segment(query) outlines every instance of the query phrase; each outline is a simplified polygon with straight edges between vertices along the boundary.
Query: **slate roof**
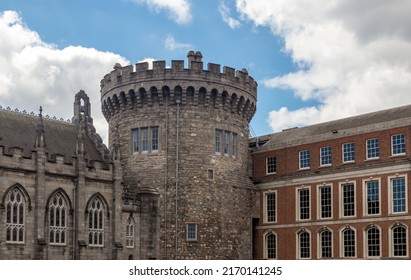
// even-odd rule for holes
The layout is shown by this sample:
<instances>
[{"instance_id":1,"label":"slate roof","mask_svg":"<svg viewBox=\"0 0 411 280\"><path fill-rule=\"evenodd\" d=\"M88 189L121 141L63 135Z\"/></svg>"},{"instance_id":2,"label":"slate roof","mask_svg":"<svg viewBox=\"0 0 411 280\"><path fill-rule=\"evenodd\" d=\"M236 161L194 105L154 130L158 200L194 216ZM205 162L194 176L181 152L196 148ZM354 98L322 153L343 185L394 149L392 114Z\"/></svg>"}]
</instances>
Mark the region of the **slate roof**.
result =
<instances>
[{"instance_id":1,"label":"slate roof","mask_svg":"<svg viewBox=\"0 0 411 280\"><path fill-rule=\"evenodd\" d=\"M23 156L27 157L31 157L31 153L35 150L36 129L39 122L39 117L6 111L0 109L0 146L4 146L4 152L7 154L10 148L17 147L23 149ZM78 127L74 124L43 118L46 144L45 150L49 158L56 154L65 156L65 162L70 163L72 158L76 156L76 144L78 132ZM104 161L92 140L87 136L85 136L85 144L86 158L89 162L93 160Z\"/></svg>"},{"instance_id":2,"label":"slate roof","mask_svg":"<svg viewBox=\"0 0 411 280\"><path fill-rule=\"evenodd\" d=\"M341 119L317 124L299 128L293 128L276 133L261 137L261 140L264 144L257 150L267 150L288 147L339 138L392 128L411 125L411 105L402 106L394 108L365 114ZM255 138L251 141L256 141Z\"/></svg>"}]
</instances>

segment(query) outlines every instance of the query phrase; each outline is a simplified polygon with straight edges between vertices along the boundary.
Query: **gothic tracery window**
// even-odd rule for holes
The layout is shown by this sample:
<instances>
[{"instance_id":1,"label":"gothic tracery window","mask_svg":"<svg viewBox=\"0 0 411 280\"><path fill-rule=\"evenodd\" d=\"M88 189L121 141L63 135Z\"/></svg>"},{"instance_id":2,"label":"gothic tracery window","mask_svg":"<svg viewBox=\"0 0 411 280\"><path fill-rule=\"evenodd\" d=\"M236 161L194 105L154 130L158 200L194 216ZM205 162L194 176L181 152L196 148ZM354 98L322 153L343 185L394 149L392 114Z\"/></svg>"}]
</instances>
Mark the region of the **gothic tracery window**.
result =
<instances>
[{"instance_id":1,"label":"gothic tracery window","mask_svg":"<svg viewBox=\"0 0 411 280\"><path fill-rule=\"evenodd\" d=\"M131 217L129 217L128 222L126 226L126 247L129 248L133 248L134 246L134 219Z\"/></svg>"},{"instance_id":2,"label":"gothic tracery window","mask_svg":"<svg viewBox=\"0 0 411 280\"><path fill-rule=\"evenodd\" d=\"M104 208L103 203L98 197L94 197L89 205L88 212L88 217L89 239L89 245L94 246L104 246Z\"/></svg>"},{"instance_id":3,"label":"gothic tracery window","mask_svg":"<svg viewBox=\"0 0 411 280\"><path fill-rule=\"evenodd\" d=\"M5 202L6 216L6 242L11 243L25 243L25 199L22 193L18 188L14 188L14 189L10 191L6 198Z\"/></svg>"},{"instance_id":4,"label":"gothic tracery window","mask_svg":"<svg viewBox=\"0 0 411 280\"><path fill-rule=\"evenodd\" d=\"M57 193L50 201L49 212L49 238L50 244L55 245L66 245L67 223L67 204L64 198L61 193Z\"/></svg>"}]
</instances>

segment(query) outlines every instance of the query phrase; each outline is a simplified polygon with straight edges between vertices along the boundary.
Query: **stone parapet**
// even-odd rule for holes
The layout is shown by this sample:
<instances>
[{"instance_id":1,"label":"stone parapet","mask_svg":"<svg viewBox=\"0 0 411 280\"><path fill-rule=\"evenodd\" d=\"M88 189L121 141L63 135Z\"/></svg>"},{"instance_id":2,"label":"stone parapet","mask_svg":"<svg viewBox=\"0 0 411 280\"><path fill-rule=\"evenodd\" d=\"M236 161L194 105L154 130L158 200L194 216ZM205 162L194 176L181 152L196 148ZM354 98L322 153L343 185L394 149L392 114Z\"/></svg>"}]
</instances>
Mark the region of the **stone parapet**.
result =
<instances>
[{"instance_id":1,"label":"stone parapet","mask_svg":"<svg viewBox=\"0 0 411 280\"><path fill-rule=\"evenodd\" d=\"M106 119L110 120L112 116L127 108L142 108L143 106L164 105L166 98L172 103L179 99L182 106L190 104L196 106L200 105L230 111L238 114L250 121L255 112L256 108L257 83L248 74L247 69L237 70L224 65L222 73L219 64L208 63L208 68L204 71L201 53L189 52L188 57L188 68L184 68L184 60L172 60L171 68L167 68L165 61L154 61L152 69L149 69L149 64L145 62L123 67L119 64L114 65L114 70L102 79L101 84L102 111Z\"/></svg>"}]
</instances>

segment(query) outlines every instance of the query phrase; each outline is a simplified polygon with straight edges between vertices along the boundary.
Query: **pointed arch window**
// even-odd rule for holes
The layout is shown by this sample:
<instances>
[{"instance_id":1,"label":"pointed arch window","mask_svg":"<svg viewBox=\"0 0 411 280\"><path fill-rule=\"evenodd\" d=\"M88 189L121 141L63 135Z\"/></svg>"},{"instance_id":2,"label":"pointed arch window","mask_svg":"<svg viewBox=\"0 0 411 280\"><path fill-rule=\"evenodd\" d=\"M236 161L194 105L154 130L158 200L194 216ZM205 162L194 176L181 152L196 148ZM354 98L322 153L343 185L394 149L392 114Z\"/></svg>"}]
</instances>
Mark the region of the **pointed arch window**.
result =
<instances>
[{"instance_id":1,"label":"pointed arch window","mask_svg":"<svg viewBox=\"0 0 411 280\"><path fill-rule=\"evenodd\" d=\"M6 198L5 202L6 216L6 243L13 243L24 244L25 240L25 206L26 202L23 193L17 188L13 188L9 193Z\"/></svg>"},{"instance_id":2,"label":"pointed arch window","mask_svg":"<svg viewBox=\"0 0 411 280\"><path fill-rule=\"evenodd\" d=\"M130 215L128 222L126 226L126 247L129 248L134 248L135 225L134 220Z\"/></svg>"},{"instance_id":3,"label":"pointed arch window","mask_svg":"<svg viewBox=\"0 0 411 280\"><path fill-rule=\"evenodd\" d=\"M67 203L62 194L58 193L50 200L49 211L49 241L51 245L65 245L67 236Z\"/></svg>"},{"instance_id":4,"label":"pointed arch window","mask_svg":"<svg viewBox=\"0 0 411 280\"><path fill-rule=\"evenodd\" d=\"M94 197L89 205L88 212L88 217L89 239L89 246L104 246L104 207L103 203L99 197Z\"/></svg>"}]
</instances>

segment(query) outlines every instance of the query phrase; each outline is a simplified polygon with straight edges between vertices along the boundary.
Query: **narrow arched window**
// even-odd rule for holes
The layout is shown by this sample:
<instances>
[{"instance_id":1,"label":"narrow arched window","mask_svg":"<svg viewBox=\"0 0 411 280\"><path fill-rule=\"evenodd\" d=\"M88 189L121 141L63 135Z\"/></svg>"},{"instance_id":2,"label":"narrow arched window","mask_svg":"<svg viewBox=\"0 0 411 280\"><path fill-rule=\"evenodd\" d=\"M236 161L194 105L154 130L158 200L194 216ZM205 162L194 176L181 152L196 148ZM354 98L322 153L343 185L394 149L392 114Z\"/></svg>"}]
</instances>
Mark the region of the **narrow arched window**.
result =
<instances>
[{"instance_id":1,"label":"narrow arched window","mask_svg":"<svg viewBox=\"0 0 411 280\"><path fill-rule=\"evenodd\" d=\"M320 232L320 254L321 258L331 258L332 256L332 233L330 230L326 229L325 229Z\"/></svg>"},{"instance_id":2,"label":"narrow arched window","mask_svg":"<svg viewBox=\"0 0 411 280\"><path fill-rule=\"evenodd\" d=\"M355 257L356 255L356 238L354 229L348 228L342 232L343 244L343 257Z\"/></svg>"},{"instance_id":3,"label":"narrow arched window","mask_svg":"<svg viewBox=\"0 0 411 280\"><path fill-rule=\"evenodd\" d=\"M311 244L310 239L310 233L306 231L301 231L298 235L298 239L299 255L299 259L309 259L311 256L310 251L311 253L311 247L310 249Z\"/></svg>"},{"instance_id":4,"label":"narrow arched window","mask_svg":"<svg viewBox=\"0 0 411 280\"><path fill-rule=\"evenodd\" d=\"M89 240L89 245L94 246L104 246L104 206L102 201L98 197L94 197L90 203L89 202L88 215Z\"/></svg>"},{"instance_id":5,"label":"narrow arched window","mask_svg":"<svg viewBox=\"0 0 411 280\"><path fill-rule=\"evenodd\" d=\"M67 204L64 198L61 193L57 193L50 201L49 210L49 241L51 245L66 245L67 229Z\"/></svg>"},{"instance_id":6,"label":"narrow arched window","mask_svg":"<svg viewBox=\"0 0 411 280\"><path fill-rule=\"evenodd\" d=\"M381 253L380 244L381 237L380 236L380 229L376 227L372 227L366 230L367 244L367 256L370 257L380 257Z\"/></svg>"},{"instance_id":7,"label":"narrow arched window","mask_svg":"<svg viewBox=\"0 0 411 280\"><path fill-rule=\"evenodd\" d=\"M14 189L10 191L6 198L5 202L6 216L6 243L25 243L25 199L23 194L18 188L14 188Z\"/></svg>"},{"instance_id":8,"label":"narrow arched window","mask_svg":"<svg viewBox=\"0 0 411 280\"><path fill-rule=\"evenodd\" d=\"M265 250L266 258L269 259L276 259L277 257L276 253L277 245L277 236L275 235L276 234L270 233L266 235L265 242Z\"/></svg>"},{"instance_id":9,"label":"narrow arched window","mask_svg":"<svg viewBox=\"0 0 411 280\"><path fill-rule=\"evenodd\" d=\"M126 226L126 247L129 248L134 248L134 232L135 228L134 223L134 219L131 217L129 217L128 222Z\"/></svg>"},{"instance_id":10,"label":"narrow arched window","mask_svg":"<svg viewBox=\"0 0 411 280\"><path fill-rule=\"evenodd\" d=\"M407 228L401 225L397 226L392 229L392 255L395 257L406 257L407 255L407 238L408 240L407 233Z\"/></svg>"}]
</instances>

